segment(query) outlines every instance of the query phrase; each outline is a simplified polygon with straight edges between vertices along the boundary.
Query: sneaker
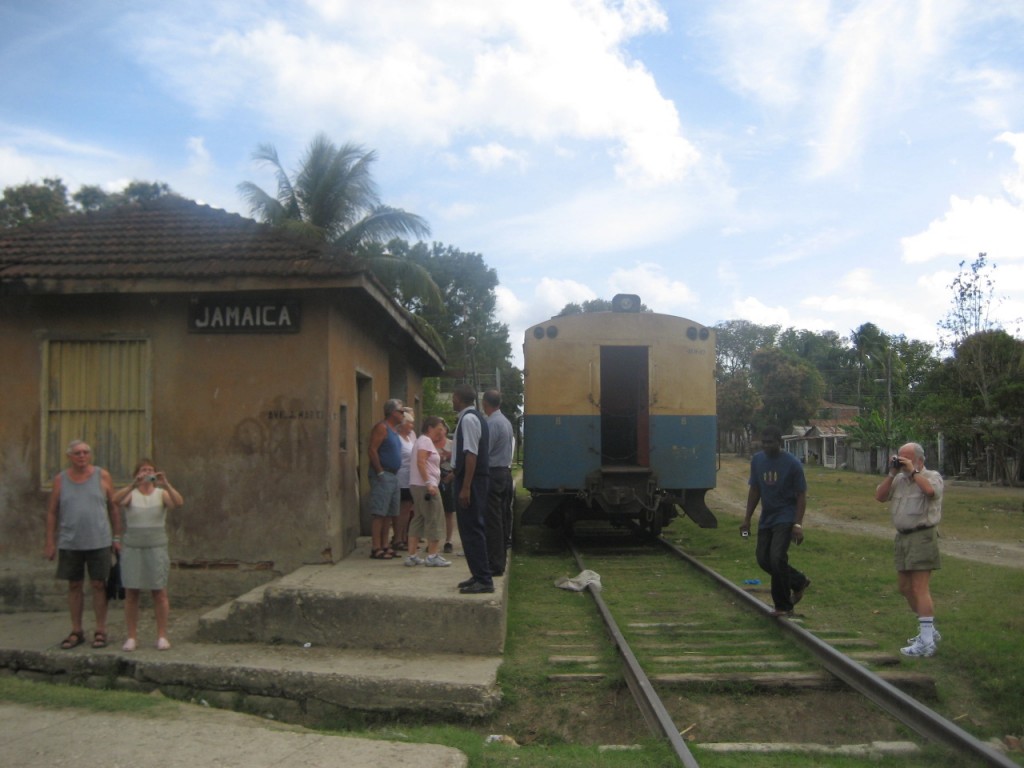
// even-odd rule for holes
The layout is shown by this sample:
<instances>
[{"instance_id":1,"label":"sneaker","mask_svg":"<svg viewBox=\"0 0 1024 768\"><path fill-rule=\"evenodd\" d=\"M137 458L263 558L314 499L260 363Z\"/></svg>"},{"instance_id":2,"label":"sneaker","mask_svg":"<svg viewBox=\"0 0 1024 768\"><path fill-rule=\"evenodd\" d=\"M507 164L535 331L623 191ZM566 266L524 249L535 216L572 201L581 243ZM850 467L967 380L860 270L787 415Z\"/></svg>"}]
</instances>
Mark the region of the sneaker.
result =
<instances>
[{"instance_id":1,"label":"sneaker","mask_svg":"<svg viewBox=\"0 0 1024 768\"><path fill-rule=\"evenodd\" d=\"M172 647L168 640L164 637L159 637L156 646L157 650L162 650L160 651L168 650Z\"/></svg>"},{"instance_id":2,"label":"sneaker","mask_svg":"<svg viewBox=\"0 0 1024 768\"><path fill-rule=\"evenodd\" d=\"M453 546L451 542L446 542L443 547L443 551L445 554L449 554L453 553Z\"/></svg>"},{"instance_id":3,"label":"sneaker","mask_svg":"<svg viewBox=\"0 0 1024 768\"><path fill-rule=\"evenodd\" d=\"M913 643L906 647L901 648L901 652L904 656L913 657L931 657L935 655L936 651L936 647L934 643L927 644L918 639Z\"/></svg>"},{"instance_id":4,"label":"sneaker","mask_svg":"<svg viewBox=\"0 0 1024 768\"><path fill-rule=\"evenodd\" d=\"M451 562L438 554L431 554L426 557L425 565L429 567L446 567L451 565Z\"/></svg>"},{"instance_id":5,"label":"sneaker","mask_svg":"<svg viewBox=\"0 0 1024 768\"><path fill-rule=\"evenodd\" d=\"M137 646L137 642L134 638L129 638L123 643L122 650L126 652L132 652L136 650Z\"/></svg>"},{"instance_id":6,"label":"sneaker","mask_svg":"<svg viewBox=\"0 0 1024 768\"><path fill-rule=\"evenodd\" d=\"M933 642L936 644L940 642L942 638L941 633L937 630L933 630ZM920 634L906 640L908 644L912 645L920 640Z\"/></svg>"},{"instance_id":7,"label":"sneaker","mask_svg":"<svg viewBox=\"0 0 1024 768\"><path fill-rule=\"evenodd\" d=\"M416 555L409 555L404 561L404 566L412 567L420 565L426 562L421 558Z\"/></svg>"}]
</instances>

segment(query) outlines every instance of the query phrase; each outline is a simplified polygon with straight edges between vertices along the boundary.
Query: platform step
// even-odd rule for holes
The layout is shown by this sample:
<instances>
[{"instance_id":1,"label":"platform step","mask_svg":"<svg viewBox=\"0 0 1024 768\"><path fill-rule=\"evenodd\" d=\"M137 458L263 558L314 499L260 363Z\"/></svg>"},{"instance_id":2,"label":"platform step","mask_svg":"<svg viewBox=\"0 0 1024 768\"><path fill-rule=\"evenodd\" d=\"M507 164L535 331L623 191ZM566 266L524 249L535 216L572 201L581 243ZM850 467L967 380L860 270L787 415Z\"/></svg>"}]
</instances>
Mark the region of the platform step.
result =
<instances>
[{"instance_id":1,"label":"platform step","mask_svg":"<svg viewBox=\"0 0 1024 768\"><path fill-rule=\"evenodd\" d=\"M404 653L434 653L500 655L503 651L506 626L506 594L504 577L496 578L494 594L461 595L456 584L469 576L464 560L456 559L448 568L405 567L400 559L386 561L369 559L369 548L363 548L336 564L307 566L249 592L201 616L197 633L202 642L312 645L318 647Z\"/></svg>"}]
</instances>

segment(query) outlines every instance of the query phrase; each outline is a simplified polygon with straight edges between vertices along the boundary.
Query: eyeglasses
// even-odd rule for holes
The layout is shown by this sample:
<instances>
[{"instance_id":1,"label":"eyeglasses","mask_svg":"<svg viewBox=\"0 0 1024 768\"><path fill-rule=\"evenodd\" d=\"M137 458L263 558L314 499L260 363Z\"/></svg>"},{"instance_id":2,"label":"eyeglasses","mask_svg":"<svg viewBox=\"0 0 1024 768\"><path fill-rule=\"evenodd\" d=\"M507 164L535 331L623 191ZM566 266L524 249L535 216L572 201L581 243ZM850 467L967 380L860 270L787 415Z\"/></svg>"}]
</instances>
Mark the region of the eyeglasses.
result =
<instances>
[{"instance_id":1,"label":"eyeglasses","mask_svg":"<svg viewBox=\"0 0 1024 768\"><path fill-rule=\"evenodd\" d=\"M77 450L79 451L75 451L71 452L71 455L89 455L92 453L91 450Z\"/></svg>"}]
</instances>

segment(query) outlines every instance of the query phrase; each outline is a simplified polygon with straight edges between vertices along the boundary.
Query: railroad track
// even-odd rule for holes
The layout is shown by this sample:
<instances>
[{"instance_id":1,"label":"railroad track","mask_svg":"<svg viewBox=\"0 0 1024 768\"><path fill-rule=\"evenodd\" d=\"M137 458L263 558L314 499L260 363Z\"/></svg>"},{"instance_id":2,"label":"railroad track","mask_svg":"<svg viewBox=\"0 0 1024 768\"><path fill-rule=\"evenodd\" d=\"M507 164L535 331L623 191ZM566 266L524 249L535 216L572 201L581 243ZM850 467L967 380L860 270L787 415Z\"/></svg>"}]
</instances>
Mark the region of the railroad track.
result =
<instances>
[{"instance_id":1,"label":"railroad track","mask_svg":"<svg viewBox=\"0 0 1024 768\"><path fill-rule=\"evenodd\" d=\"M934 693L934 685L926 674L894 672L898 658L857 646L857 638L830 636L828 642L804 629L797 622L769 616L770 606L723 577L662 537L653 541L668 555L663 564L635 557L637 548L650 555L652 544L623 544L622 532L618 530L612 550L599 538L582 538L579 531L569 545L580 571L591 569L601 573L605 591L587 587L620 659L624 678L648 726L656 736L666 739L682 765L692 768L700 767L659 694L672 695L687 691L738 690L747 692L788 689L853 690L925 739L944 745L985 764L1002 768L1018 768L1017 763L934 712L906 690L925 698ZM739 612L757 615L756 621L777 626L778 633L762 633L703 620L703 610L681 611L666 607L660 584L668 584L686 570L709 587L705 599L721 601L723 592ZM650 580L649 599L627 598L626 604L641 607L629 614L606 577L634 567L639 559ZM568 655L560 660L585 664L589 657ZM697 605L699 590L691 587L688 594ZM591 563L585 561L580 546L590 549ZM614 617L626 617L625 633ZM584 671L575 675L585 678L599 673ZM633 637L636 650L627 641L626 634ZM714 648L714 652L702 653L704 647ZM635 570L629 581L637 582ZM685 567L674 570L675 562Z\"/></svg>"}]
</instances>

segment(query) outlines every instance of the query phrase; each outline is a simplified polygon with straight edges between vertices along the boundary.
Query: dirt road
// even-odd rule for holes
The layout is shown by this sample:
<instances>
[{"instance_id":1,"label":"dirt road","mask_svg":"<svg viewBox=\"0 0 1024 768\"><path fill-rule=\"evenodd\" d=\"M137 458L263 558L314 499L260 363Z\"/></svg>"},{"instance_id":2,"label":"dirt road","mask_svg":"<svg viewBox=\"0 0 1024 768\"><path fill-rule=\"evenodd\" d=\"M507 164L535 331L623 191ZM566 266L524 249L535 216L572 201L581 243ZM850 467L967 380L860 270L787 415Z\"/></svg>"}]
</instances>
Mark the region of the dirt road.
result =
<instances>
[{"instance_id":1,"label":"dirt road","mask_svg":"<svg viewBox=\"0 0 1024 768\"><path fill-rule=\"evenodd\" d=\"M1024 569L1024 545L1013 542L998 542L951 537L947 535L942 537L940 545L942 554L983 563ZM718 477L718 487L707 496L708 505L720 516L725 515L735 516L737 527L743 516L746 502L746 482L749 465L746 461L731 458L724 459ZM893 536L893 528L887 524L883 515L878 523L838 518L822 511L808 509L809 528L815 527L866 535L891 540ZM728 521L720 520L721 525L729 525Z\"/></svg>"}]
</instances>

